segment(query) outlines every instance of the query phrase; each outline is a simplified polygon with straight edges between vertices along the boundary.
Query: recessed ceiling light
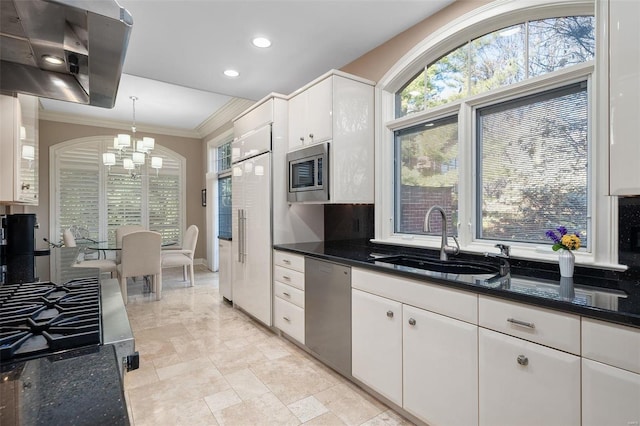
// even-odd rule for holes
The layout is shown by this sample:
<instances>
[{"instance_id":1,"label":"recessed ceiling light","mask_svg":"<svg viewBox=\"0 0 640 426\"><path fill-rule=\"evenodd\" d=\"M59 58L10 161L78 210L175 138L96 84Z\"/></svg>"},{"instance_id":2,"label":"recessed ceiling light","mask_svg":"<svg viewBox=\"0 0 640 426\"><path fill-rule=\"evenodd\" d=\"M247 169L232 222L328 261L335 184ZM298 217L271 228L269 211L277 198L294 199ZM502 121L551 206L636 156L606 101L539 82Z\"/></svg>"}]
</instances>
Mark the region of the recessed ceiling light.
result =
<instances>
[{"instance_id":1,"label":"recessed ceiling light","mask_svg":"<svg viewBox=\"0 0 640 426\"><path fill-rule=\"evenodd\" d=\"M237 77L239 76L239 72L235 70L231 69L228 69L224 71L224 74L229 77Z\"/></svg>"},{"instance_id":2,"label":"recessed ceiling light","mask_svg":"<svg viewBox=\"0 0 640 426\"><path fill-rule=\"evenodd\" d=\"M43 55L42 57L44 61L50 64L55 65L60 65L64 63L63 59L59 57L50 55Z\"/></svg>"},{"instance_id":3,"label":"recessed ceiling light","mask_svg":"<svg viewBox=\"0 0 640 426\"><path fill-rule=\"evenodd\" d=\"M271 42L269 39L262 37L257 37L252 40L253 45L260 48L267 48L271 46Z\"/></svg>"}]
</instances>

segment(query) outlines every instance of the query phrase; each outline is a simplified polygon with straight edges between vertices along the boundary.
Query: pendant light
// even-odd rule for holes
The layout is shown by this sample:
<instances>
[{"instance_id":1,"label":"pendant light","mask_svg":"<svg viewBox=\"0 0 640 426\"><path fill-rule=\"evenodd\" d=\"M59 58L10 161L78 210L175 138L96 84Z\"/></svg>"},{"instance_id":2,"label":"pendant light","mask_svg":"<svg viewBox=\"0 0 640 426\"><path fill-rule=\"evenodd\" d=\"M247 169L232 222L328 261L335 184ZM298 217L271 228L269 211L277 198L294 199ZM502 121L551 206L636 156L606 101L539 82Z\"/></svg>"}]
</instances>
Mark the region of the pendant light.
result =
<instances>
[{"instance_id":1,"label":"pendant light","mask_svg":"<svg viewBox=\"0 0 640 426\"><path fill-rule=\"evenodd\" d=\"M136 102L139 98L135 96L130 96L132 103L132 118L131 135L126 133L121 133L114 137L113 144L113 148L117 150L122 161L123 168L129 171L131 177L138 177L142 175L138 171L145 163L147 158L155 147L155 139L151 137L144 137L140 139L136 139L136 115L135 106ZM103 153L103 165L110 167L116 165L116 156L114 152ZM150 166L156 170L156 176L159 170L162 166L162 158L155 156L151 158ZM132 149L131 155L126 157L128 149Z\"/></svg>"}]
</instances>

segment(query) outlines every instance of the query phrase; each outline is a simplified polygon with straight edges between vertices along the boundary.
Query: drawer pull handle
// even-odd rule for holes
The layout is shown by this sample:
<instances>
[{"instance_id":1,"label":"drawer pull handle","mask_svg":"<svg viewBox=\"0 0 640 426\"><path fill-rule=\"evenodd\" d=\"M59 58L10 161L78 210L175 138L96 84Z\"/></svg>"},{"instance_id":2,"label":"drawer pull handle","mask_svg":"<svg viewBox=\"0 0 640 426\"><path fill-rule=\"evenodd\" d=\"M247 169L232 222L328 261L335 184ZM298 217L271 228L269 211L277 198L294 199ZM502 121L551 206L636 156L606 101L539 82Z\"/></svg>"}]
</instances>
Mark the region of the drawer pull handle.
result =
<instances>
[{"instance_id":1,"label":"drawer pull handle","mask_svg":"<svg viewBox=\"0 0 640 426\"><path fill-rule=\"evenodd\" d=\"M289 293L285 292L283 292L283 295L287 297L291 297Z\"/></svg>"},{"instance_id":2,"label":"drawer pull handle","mask_svg":"<svg viewBox=\"0 0 640 426\"><path fill-rule=\"evenodd\" d=\"M416 320L414 318L410 318L408 321L409 325L414 326L416 324Z\"/></svg>"},{"instance_id":3,"label":"drawer pull handle","mask_svg":"<svg viewBox=\"0 0 640 426\"><path fill-rule=\"evenodd\" d=\"M390 318L393 318L394 314L393 311L389 310L388 312L387 310L386 316Z\"/></svg>"},{"instance_id":4,"label":"drawer pull handle","mask_svg":"<svg viewBox=\"0 0 640 426\"><path fill-rule=\"evenodd\" d=\"M508 318L507 321L512 324L528 328L533 329L535 328L535 324L533 323L521 321L513 318Z\"/></svg>"},{"instance_id":5,"label":"drawer pull handle","mask_svg":"<svg viewBox=\"0 0 640 426\"><path fill-rule=\"evenodd\" d=\"M291 262L291 261L287 259L283 259L283 263L288 264L292 263Z\"/></svg>"},{"instance_id":6,"label":"drawer pull handle","mask_svg":"<svg viewBox=\"0 0 640 426\"><path fill-rule=\"evenodd\" d=\"M282 317L285 321L290 322L290 319L288 317L284 316Z\"/></svg>"},{"instance_id":7,"label":"drawer pull handle","mask_svg":"<svg viewBox=\"0 0 640 426\"><path fill-rule=\"evenodd\" d=\"M519 355L517 358L517 362L519 365L526 366L528 365L528 359L527 357L523 355Z\"/></svg>"},{"instance_id":8,"label":"drawer pull handle","mask_svg":"<svg viewBox=\"0 0 640 426\"><path fill-rule=\"evenodd\" d=\"M284 276L284 274L282 278L286 280L290 280L289 281L292 279L288 276Z\"/></svg>"}]
</instances>

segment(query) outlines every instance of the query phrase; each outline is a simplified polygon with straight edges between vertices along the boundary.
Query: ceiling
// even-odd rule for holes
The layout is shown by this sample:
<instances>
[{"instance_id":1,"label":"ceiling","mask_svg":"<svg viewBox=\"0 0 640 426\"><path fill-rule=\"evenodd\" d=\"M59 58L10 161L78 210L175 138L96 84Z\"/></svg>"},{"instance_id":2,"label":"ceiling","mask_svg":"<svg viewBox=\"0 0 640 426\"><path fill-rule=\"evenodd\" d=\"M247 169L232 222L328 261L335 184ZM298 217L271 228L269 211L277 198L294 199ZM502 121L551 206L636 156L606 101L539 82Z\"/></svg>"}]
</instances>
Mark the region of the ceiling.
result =
<instances>
[{"instance_id":1,"label":"ceiling","mask_svg":"<svg viewBox=\"0 0 640 426\"><path fill-rule=\"evenodd\" d=\"M281 0L118 0L131 13L134 22L115 107L107 109L42 98L43 114L51 116L83 116L88 121L131 123L133 113L131 96L136 96L136 121L138 125L199 136L198 127L234 97L256 101L273 92L288 94L331 69L340 68L439 10L455 0ZM260 49L253 46L250 41L257 36L265 36L273 42L269 48ZM241 74L235 78L226 77L222 72L230 67Z\"/></svg>"}]
</instances>

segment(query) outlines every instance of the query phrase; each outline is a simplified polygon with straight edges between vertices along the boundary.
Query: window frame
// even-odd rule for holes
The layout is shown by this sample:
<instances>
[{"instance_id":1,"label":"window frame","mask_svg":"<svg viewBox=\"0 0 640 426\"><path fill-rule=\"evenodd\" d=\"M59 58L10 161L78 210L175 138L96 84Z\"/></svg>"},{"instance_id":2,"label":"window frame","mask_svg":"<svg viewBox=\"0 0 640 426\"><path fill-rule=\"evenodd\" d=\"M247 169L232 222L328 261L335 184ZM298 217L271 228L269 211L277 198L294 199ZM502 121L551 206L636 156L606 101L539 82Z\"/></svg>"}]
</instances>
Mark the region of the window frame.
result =
<instances>
[{"instance_id":1,"label":"window frame","mask_svg":"<svg viewBox=\"0 0 640 426\"><path fill-rule=\"evenodd\" d=\"M515 0L491 3L459 17L434 32L398 61L379 82L376 88L376 171L375 243L438 249L440 245L440 237L399 234L394 233L394 131L457 112L459 118L460 188L458 233L462 251L472 253L495 252L495 241L474 240L476 195L474 185L476 161L475 109L481 107L587 79L589 87L589 144L588 161L590 169L588 178L589 192L589 233L592 252L576 251L576 263L584 265L624 269L617 261L617 199L607 196L609 166L608 161L608 126L599 124L608 122L608 83L607 78L608 60L605 54L598 53L595 60L516 83L400 118L395 118L396 104L396 92L429 63L468 40L507 26L531 20L560 16L594 14L596 22L596 52L606 52L608 41L606 33L607 5L592 1ZM557 261L557 254L547 245L529 243L523 244L506 242L512 246L512 256L539 261Z\"/></svg>"},{"instance_id":2,"label":"window frame","mask_svg":"<svg viewBox=\"0 0 640 426\"><path fill-rule=\"evenodd\" d=\"M52 241L58 241L62 231L59 217L60 207L56 189L59 181L58 165L60 152L76 145L95 143L99 154L104 153L113 139L111 135L80 138L66 141L51 146L49 160L49 211L51 220L49 233ZM99 193L98 198L99 208L98 229L98 237L100 241L108 241L107 186L108 168L101 164L101 155L99 155L99 168L97 172L99 177L98 188ZM178 226L180 242L181 244L186 220L186 158L171 149L158 145L156 149L164 155L173 156L175 161L179 163L179 184L180 222ZM149 215L147 210L149 186L148 178L143 175L141 190L143 196L141 216L142 225L148 227ZM148 164L146 173L155 173Z\"/></svg>"}]
</instances>

